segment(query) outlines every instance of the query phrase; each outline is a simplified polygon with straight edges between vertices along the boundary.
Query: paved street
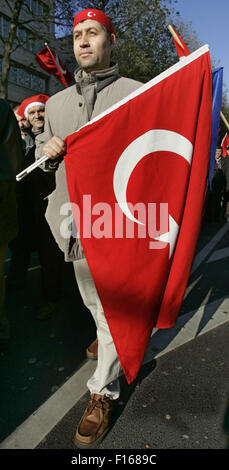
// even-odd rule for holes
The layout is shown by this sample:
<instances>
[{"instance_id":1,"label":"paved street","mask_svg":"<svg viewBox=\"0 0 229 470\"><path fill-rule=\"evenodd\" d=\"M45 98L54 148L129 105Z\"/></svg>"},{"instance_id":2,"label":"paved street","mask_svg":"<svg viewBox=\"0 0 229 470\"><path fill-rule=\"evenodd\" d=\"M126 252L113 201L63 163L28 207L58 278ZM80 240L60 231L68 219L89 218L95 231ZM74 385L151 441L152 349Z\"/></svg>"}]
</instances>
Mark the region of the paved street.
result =
<instances>
[{"instance_id":1,"label":"paved street","mask_svg":"<svg viewBox=\"0 0 229 470\"><path fill-rule=\"evenodd\" d=\"M128 388L124 378L121 379L122 393L115 412L114 425L105 439L98 447L101 451L108 449L166 449L227 449L229 436L228 411L229 398L228 389L229 368L228 362L229 308L228 289L229 223L222 222L203 225L192 270L177 324L171 330L154 330L139 378ZM89 312L85 309L76 290L71 265L66 263L63 298L58 313L44 323L35 319L36 307L40 302L39 285L40 270L36 267L37 261L35 256L33 262L35 269L29 270L27 284L24 289L7 294L7 310L11 326L11 339L8 349L0 353L1 380L0 401L0 449L75 449L73 442L74 431L88 400L88 393L85 384L95 366L94 362L85 360L85 348L94 337L95 331Z\"/></svg>"}]
</instances>

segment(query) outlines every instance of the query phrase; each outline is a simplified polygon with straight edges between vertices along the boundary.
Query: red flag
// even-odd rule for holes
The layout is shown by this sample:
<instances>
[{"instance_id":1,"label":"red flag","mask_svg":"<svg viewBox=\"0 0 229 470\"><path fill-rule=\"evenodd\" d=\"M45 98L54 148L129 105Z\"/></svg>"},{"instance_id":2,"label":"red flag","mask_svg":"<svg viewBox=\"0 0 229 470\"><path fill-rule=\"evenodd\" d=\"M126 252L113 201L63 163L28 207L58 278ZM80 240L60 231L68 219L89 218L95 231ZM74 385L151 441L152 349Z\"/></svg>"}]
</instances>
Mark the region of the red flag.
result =
<instances>
[{"instance_id":1,"label":"red flag","mask_svg":"<svg viewBox=\"0 0 229 470\"><path fill-rule=\"evenodd\" d=\"M177 52L179 58L184 56L188 56L190 53L190 52L183 40L171 25L168 25L168 28L172 35Z\"/></svg>"},{"instance_id":2,"label":"red flag","mask_svg":"<svg viewBox=\"0 0 229 470\"><path fill-rule=\"evenodd\" d=\"M229 146L229 137L228 133L226 133L223 138L221 143L222 151L222 157L226 157L227 155L226 151L226 147Z\"/></svg>"},{"instance_id":3,"label":"red flag","mask_svg":"<svg viewBox=\"0 0 229 470\"><path fill-rule=\"evenodd\" d=\"M188 280L200 228L206 189L210 150L212 78L208 47L204 46L151 81L75 133L66 138L67 148L65 162L70 200L84 250L126 378L130 382L137 376L153 327L170 328L176 321Z\"/></svg>"},{"instance_id":4,"label":"red flag","mask_svg":"<svg viewBox=\"0 0 229 470\"><path fill-rule=\"evenodd\" d=\"M45 46L35 57L36 61L42 69L51 74L55 76L60 82L65 84L66 87L68 87L72 81L74 79L69 71L62 63L59 56L58 57L57 53L52 50L47 46Z\"/></svg>"}]
</instances>

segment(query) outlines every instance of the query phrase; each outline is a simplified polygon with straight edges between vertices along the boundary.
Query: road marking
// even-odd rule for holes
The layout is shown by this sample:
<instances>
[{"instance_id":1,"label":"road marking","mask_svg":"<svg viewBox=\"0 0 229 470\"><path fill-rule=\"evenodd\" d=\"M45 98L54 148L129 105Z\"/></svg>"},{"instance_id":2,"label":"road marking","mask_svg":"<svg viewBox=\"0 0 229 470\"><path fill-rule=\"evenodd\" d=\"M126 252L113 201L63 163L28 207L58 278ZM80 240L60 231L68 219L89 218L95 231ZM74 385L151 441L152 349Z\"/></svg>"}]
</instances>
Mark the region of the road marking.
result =
<instances>
[{"instance_id":1,"label":"road marking","mask_svg":"<svg viewBox=\"0 0 229 470\"><path fill-rule=\"evenodd\" d=\"M211 256L206 262L208 263L212 262L225 258L229 256L229 247L225 248L215 251Z\"/></svg>"},{"instance_id":2,"label":"road marking","mask_svg":"<svg viewBox=\"0 0 229 470\"><path fill-rule=\"evenodd\" d=\"M144 361L148 362L152 356L152 350L154 354L153 357L156 358L161 356L167 353L205 333L221 325L229 320L229 298L222 298L202 306L198 309L178 317L177 323L171 328L157 330L153 332L146 354ZM207 299L209 296L207 293Z\"/></svg>"},{"instance_id":3,"label":"road marking","mask_svg":"<svg viewBox=\"0 0 229 470\"><path fill-rule=\"evenodd\" d=\"M8 437L0 444L0 449L34 449L55 426L88 390L86 386L87 379L94 373L96 365L95 361L87 360L76 373L25 421ZM222 298L206 305L203 305L198 309L178 317L176 324L171 328L166 329L154 330L149 343L143 362L144 364L173 350L198 336L207 332L228 321L229 321L229 299Z\"/></svg>"},{"instance_id":4,"label":"road marking","mask_svg":"<svg viewBox=\"0 0 229 470\"><path fill-rule=\"evenodd\" d=\"M192 290L199 282L202 279L203 275L202 273L197 279L186 288L185 293L183 298L183 302L185 300L188 295L189 295Z\"/></svg>"},{"instance_id":5,"label":"road marking","mask_svg":"<svg viewBox=\"0 0 229 470\"><path fill-rule=\"evenodd\" d=\"M228 222L223 225L223 226L203 249L195 256L190 274L190 275L194 273L198 268L200 265L206 258L215 246L221 239L229 229L229 224Z\"/></svg>"},{"instance_id":6,"label":"road marking","mask_svg":"<svg viewBox=\"0 0 229 470\"><path fill-rule=\"evenodd\" d=\"M8 437L0 444L0 449L34 449L39 443L67 413L87 391L86 383L88 379L93 373L96 366L96 361L87 360L77 372L45 402L31 415Z\"/></svg>"}]
</instances>

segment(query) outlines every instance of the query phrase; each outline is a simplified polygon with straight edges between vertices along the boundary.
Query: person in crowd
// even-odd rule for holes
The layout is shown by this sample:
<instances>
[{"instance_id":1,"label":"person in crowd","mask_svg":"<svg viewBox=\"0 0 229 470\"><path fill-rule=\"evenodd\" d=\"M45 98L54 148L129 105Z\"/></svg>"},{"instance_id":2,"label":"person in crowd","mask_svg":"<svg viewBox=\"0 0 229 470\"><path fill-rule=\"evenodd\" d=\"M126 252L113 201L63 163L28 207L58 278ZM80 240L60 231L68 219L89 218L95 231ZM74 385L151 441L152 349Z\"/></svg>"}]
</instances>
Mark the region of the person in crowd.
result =
<instances>
[{"instance_id":1,"label":"person in crowd","mask_svg":"<svg viewBox=\"0 0 229 470\"><path fill-rule=\"evenodd\" d=\"M30 257L30 242L28 238L27 220L29 220L29 214L27 214L27 203L24 192L24 185L16 182L16 190L18 206L18 217L19 229L17 237L9 243L9 247L11 254L11 261L9 267L9 271L7 279L7 288L11 290L17 288L22 288L25 284L26 275ZM28 149L34 146L34 139L31 134L31 126L28 120L18 114L19 105L16 105L13 110L19 126L21 135L23 148L24 166L27 167L26 156Z\"/></svg>"},{"instance_id":2,"label":"person in crowd","mask_svg":"<svg viewBox=\"0 0 229 470\"><path fill-rule=\"evenodd\" d=\"M9 322L6 316L4 307L5 297L5 286L4 267L8 244L16 235L18 230L17 208L15 176L23 168L22 148L20 134L16 119L10 105L4 100L0 98L0 157L0 244L0 344L7 342L10 335L9 326Z\"/></svg>"},{"instance_id":3,"label":"person in crowd","mask_svg":"<svg viewBox=\"0 0 229 470\"><path fill-rule=\"evenodd\" d=\"M120 363L98 295L79 239L71 237L67 239L62 236L60 230L61 219L60 210L63 204L69 201L64 164L62 156L66 150L64 138L75 131L84 124L141 86L140 82L119 76L118 64L111 63L111 55L115 42L115 34L113 26L108 16L100 10L92 9L80 11L74 18L73 32L74 52L76 60L79 66L75 73L76 85L58 93L49 100L46 107L46 117L44 133L39 135L36 140L37 144L36 159L45 154L50 158L42 167L47 171L56 171L56 190L50 195L46 216L56 240L65 254L65 261L73 261L76 278L81 295L85 304L91 312L95 321L97 329L97 339L89 347L87 351L92 354L93 358L98 357L97 367L94 374L87 383L91 396L89 404L76 430L75 439L76 446L86 448L96 445L104 436L109 428L111 421L111 413L113 405L120 393L119 377L121 370Z\"/></svg>"},{"instance_id":4,"label":"person in crowd","mask_svg":"<svg viewBox=\"0 0 229 470\"><path fill-rule=\"evenodd\" d=\"M34 137L32 131L30 122L25 117L23 117L17 113L19 112L17 112L20 107L20 105L16 105L13 109L16 119L17 119L21 134L22 139L23 141L24 153L25 157L27 152L29 148L34 146ZM27 163L25 159L25 161L25 166Z\"/></svg>"},{"instance_id":5,"label":"person in crowd","mask_svg":"<svg viewBox=\"0 0 229 470\"><path fill-rule=\"evenodd\" d=\"M224 214L227 221L229 221L229 146L227 146L226 149L226 157L223 157L222 160L222 169L225 179L225 183L224 202L224 206L225 214Z\"/></svg>"},{"instance_id":6,"label":"person in crowd","mask_svg":"<svg viewBox=\"0 0 229 470\"><path fill-rule=\"evenodd\" d=\"M222 150L221 146L217 146L215 157L215 163L212 180L211 187L209 194L207 209L206 214L208 222L216 222L220 220L222 199L225 186L225 177L223 173L222 166Z\"/></svg>"},{"instance_id":7,"label":"person in crowd","mask_svg":"<svg viewBox=\"0 0 229 470\"><path fill-rule=\"evenodd\" d=\"M18 123L21 133L22 138L24 138L25 134L27 134L30 130L31 127L29 121L21 116L19 116L17 112L19 108L19 105L16 105L13 109L16 118L18 122Z\"/></svg>"},{"instance_id":8,"label":"person in crowd","mask_svg":"<svg viewBox=\"0 0 229 470\"><path fill-rule=\"evenodd\" d=\"M62 254L53 237L45 217L45 213L47 205L47 196L55 189L55 179L53 174L46 174L39 168L38 168L23 180L17 183L19 188L19 235L11 244L11 262L8 280L8 285L13 286L22 287L25 283L26 275L30 261L31 253L37 250L41 267L42 287L42 304L37 313L37 319L43 320L48 318L57 310L60 297L62 282ZM24 132L23 140L25 145L25 166L28 166L34 162L35 158L35 136L43 132L45 117L45 103L50 98L46 95L40 94L26 99L22 102L17 111L18 116L29 123L30 128L30 132Z\"/></svg>"}]
</instances>

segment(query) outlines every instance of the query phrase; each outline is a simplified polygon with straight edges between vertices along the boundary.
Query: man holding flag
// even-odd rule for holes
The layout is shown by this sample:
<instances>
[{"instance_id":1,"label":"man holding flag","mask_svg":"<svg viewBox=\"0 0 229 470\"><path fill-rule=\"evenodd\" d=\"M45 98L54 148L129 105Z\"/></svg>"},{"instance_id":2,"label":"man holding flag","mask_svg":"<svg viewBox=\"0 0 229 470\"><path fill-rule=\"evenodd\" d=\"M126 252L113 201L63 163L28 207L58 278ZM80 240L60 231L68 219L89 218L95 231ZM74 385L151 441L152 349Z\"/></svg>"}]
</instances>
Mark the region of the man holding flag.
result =
<instances>
[{"instance_id":1,"label":"man holding flag","mask_svg":"<svg viewBox=\"0 0 229 470\"><path fill-rule=\"evenodd\" d=\"M85 448L95 445L109 429L113 401L119 397L119 376L122 368L129 384L137 376L153 327L167 328L175 324L188 279L199 233L207 182L211 127L211 67L207 45L203 47L143 86L139 83L119 76L117 66L110 65L110 56L115 40L114 29L108 17L101 11L90 9L79 13L75 16L73 31L75 56L80 68L75 75L77 85L55 95L47 102L45 132L37 138L37 159L46 154L50 158L45 163L45 170L56 170L56 189L50 197L46 215L56 239L65 254L65 259L73 261L78 285L85 304L90 310L96 322L98 341L98 366L87 384L92 398L76 430L75 441L78 447ZM63 215L67 216L65 204L70 198L80 240L61 230ZM147 209L148 218L134 217L135 209L131 211L128 201L141 202ZM134 229L132 237L121 231L121 220L129 223ZM101 213L101 203L106 217L95 220L95 215ZM91 198L91 210L84 206L85 198ZM77 208L83 215L83 224L79 223ZM160 212L160 229L154 220ZM65 161L59 161L66 151ZM141 232L140 227L149 229Z\"/></svg>"},{"instance_id":2,"label":"man holding flag","mask_svg":"<svg viewBox=\"0 0 229 470\"><path fill-rule=\"evenodd\" d=\"M56 189L50 197L47 212L47 218L56 240L60 247L64 251L66 260L73 261L77 282L84 302L93 315L97 328L99 340L98 355L98 366L94 375L87 384L93 397L89 405L93 408L92 419L85 417L76 436L77 445L94 443L107 429L110 419L110 412L113 400L119 397L119 386L118 377L120 373L120 365L117 354L104 314L103 309L84 255L80 240L69 236L67 240L61 236L60 228L63 218L60 214L62 205L69 201L64 164L64 161L59 164L59 160L55 158L64 153L66 146L63 139L83 125L89 120L102 112L140 86L141 84L133 80L120 77L117 65L110 63L110 57L115 41L114 28L109 18L101 11L93 9L80 11L74 20L73 33L75 58L80 67L76 71L75 76L76 84L52 97L47 104L46 109L45 132L37 138L37 158L45 154L50 158L46 165L46 170L54 170L59 166L56 175ZM91 349L96 350L96 342ZM101 410L105 411L101 417ZM92 423L94 419L94 429Z\"/></svg>"}]
</instances>

